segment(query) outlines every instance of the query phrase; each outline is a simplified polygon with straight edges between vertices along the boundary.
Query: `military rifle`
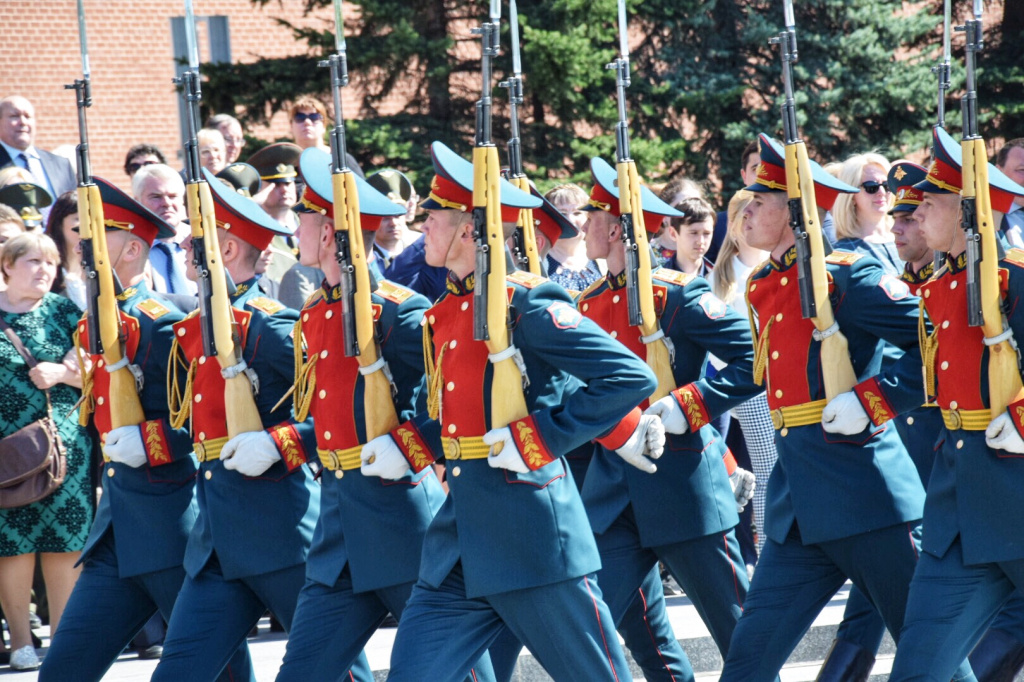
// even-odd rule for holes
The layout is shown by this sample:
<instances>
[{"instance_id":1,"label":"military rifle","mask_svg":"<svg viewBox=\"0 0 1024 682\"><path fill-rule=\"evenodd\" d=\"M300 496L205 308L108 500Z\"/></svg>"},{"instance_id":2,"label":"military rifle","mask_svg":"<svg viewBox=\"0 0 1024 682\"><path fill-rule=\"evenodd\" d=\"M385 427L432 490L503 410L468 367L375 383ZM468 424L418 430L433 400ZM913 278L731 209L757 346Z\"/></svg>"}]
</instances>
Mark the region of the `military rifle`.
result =
<instances>
[{"instance_id":1,"label":"military rifle","mask_svg":"<svg viewBox=\"0 0 1024 682\"><path fill-rule=\"evenodd\" d=\"M510 25L513 66L512 74L506 81L500 82L499 86L508 89L510 110L510 138L508 144L509 168L509 179L512 184L526 193L531 193L529 182L523 170L519 115L518 110L523 101L523 88L521 64L518 15L516 0L510 0ZM513 254L517 267L537 275L542 274L539 253L537 247L533 209L521 209L513 239Z\"/></svg>"},{"instance_id":2,"label":"military rifle","mask_svg":"<svg viewBox=\"0 0 1024 682\"><path fill-rule=\"evenodd\" d=\"M937 77L937 103L936 122L933 127L945 129L945 109L946 91L950 89L951 69L951 47L950 43L951 9L951 0L944 0L943 38L942 60L936 65L931 70ZM945 258L945 251L935 250L933 256L933 271L937 272Z\"/></svg>"},{"instance_id":3,"label":"military rifle","mask_svg":"<svg viewBox=\"0 0 1024 682\"><path fill-rule=\"evenodd\" d=\"M998 271L998 262L1002 254L996 231L989 190L987 151L979 130L977 105L976 56L983 49L982 0L973 0L973 17L956 29L966 33L966 91L961 101L963 133L961 144L962 158L962 225L966 239L966 289L969 326L984 327L985 342L989 350L988 368L990 409L993 418L1004 412L1008 404L1018 399L1022 390L1017 350L1003 312Z\"/></svg>"},{"instance_id":4,"label":"military rifle","mask_svg":"<svg viewBox=\"0 0 1024 682\"><path fill-rule=\"evenodd\" d=\"M263 426L254 398L252 375L242 358L241 336L237 329L229 296L229 276L222 262L211 188L202 173L197 136L200 125L201 88L193 0L185 0L185 24L189 66L174 82L181 87L187 114L186 138L184 142L187 204L191 230L194 264L197 276L200 325L204 357L217 359L225 382L224 404L229 439L241 433L260 431Z\"/></svg>"},{"instance_id":5,"label":"military rifle","mask_svg":"<svg viewBox=\"0 0 1024 682\"><path fill-rule=\"evenodd\" d=\"M643 342L647 345L647 362L658 378L658 387L649 400L653 403L677 388L672 370L672 359L654 307L651 252L648 241L641 200L641 186L635 163L631 158L626 103L626 91L630 83L630 71L625 0L618 0L619 57L605 67L615 71L618 118L616 126L616 167L618 178L621 237L625 250L626 297L629 325L639 327Z\"/></svg>"},{"instance_id":6,"label":"military rifle","mask_svg":"<svg viewBox=\"0 0 1024 682\"><path fill-rule=\"evenodd\" d=\"M112 428L141 424L145 419L138 392L141 374L136 375L129 364L126 352L126 335L116 297L120 287L112 267L107 247L103 204L99 188L92 179L86 113L92 103L89 61L83 0L78 0L77 6L83 78L64 88L76 91L80 141L76 149L78 185L77 192L82 265L87 295L86 327L88 339L87 352L91 355L103 355L103 369L109 373L109 394L107 398Z\"/></svg>"},{"instance_id":7,"label":"military rifle","mask_svg":"<svg viewBox=\"0 0 1024 682\"><path fill-rule=\"evenodd\" d=\"M385 362L380 353L370 293L375 285L369 272L362 232L356 176L348 166L341 93L341 89L348 85L347 50L344 35L342 0L334 0L336 52L318 66L330 68L335 123L330 136L336 257L340 272L340 286L342 298L341 332L346 357L357 357L365 383L364 395L366 436L368 441L389 432L399 424L393 400L393 385Z\"/></svg>"},{"instance_id":8,"label":"military rifle","mask_svg":"<svg viewBox=\"0 0 1024 682\"><path fill-rule=\"evenodd\" d=\"M821 366L826 398L830 400L839 394L851 390L857 381L849 355L847 340L839 330L828 294L828 280L825 258L829 250L819 222L812 171L805 144L799 137L794 96L793 65L798 59L793 0L784 0L785 28L771 43L780 45L783 65L784 102L782 108L782 117L786 150L785 163L790 224L796 240L799 291L803 318L813 320L815 327L815 339L821 342Z\"/></svg>"},{"instance_id":9,"label":"military rifle","mask_svg":"<svg viewBox=\"0 0 1024 682\"><path fill-rule=\"evenodd\" d=\"M476 131L473 155L473 227L476 250L474 282L474 340L486 342L493 371L491 398L491 428L502 427L528 414L523 391L523 375L516 361L518 352L512 344L506 286L505 240L502 226L500 188L501 176L498 152L491 135L491 117L492 61L499 53L500 0L490 0L489 20L473 31L482 37L482 94L476 105Z\"/></svg>"}]
</instances>

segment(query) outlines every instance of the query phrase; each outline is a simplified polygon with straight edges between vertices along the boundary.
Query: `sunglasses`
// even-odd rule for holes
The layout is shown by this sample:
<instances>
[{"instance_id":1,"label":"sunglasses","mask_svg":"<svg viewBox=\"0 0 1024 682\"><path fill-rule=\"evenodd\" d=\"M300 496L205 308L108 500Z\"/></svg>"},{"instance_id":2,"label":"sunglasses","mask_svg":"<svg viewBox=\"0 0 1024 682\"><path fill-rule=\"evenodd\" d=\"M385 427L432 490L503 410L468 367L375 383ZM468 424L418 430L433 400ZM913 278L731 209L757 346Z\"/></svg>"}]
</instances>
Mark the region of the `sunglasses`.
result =
<instances>
[{"instance_id":1,"label":"sunglasses","mask_svg":"<svg viewBox=\"0 0 1024 682\"><path fill-rule=\"evenodd\" d=\"M323 116L318 112L308 113L299 112L294 114L293 119L294 123L302 123L306 121L317 122L322 120Z\"/></svg>"},{"instance_id":2,"label":"sunglasses","mask_svg":"<svg viewBox=\"0 0 1024 682\"><path fill-rule=\"evenodd\" d=\"M888 192L888 188L886 184L875 181L865 181L859 186L868 194L874 195L881 190L884 194Z\"/></svg>"},{"instance_id":3,"label":"sunglasses","mask_svg":"<svg viewBox=\"0 0 1024 682\"><path fill-rule=\"evenodd\" d=\"M133 162L128 164L129 173L133 174L140 170L143 166L153 165L157 163L156 161L147 160L142 162Z\"/></svg>"}]
</instances>

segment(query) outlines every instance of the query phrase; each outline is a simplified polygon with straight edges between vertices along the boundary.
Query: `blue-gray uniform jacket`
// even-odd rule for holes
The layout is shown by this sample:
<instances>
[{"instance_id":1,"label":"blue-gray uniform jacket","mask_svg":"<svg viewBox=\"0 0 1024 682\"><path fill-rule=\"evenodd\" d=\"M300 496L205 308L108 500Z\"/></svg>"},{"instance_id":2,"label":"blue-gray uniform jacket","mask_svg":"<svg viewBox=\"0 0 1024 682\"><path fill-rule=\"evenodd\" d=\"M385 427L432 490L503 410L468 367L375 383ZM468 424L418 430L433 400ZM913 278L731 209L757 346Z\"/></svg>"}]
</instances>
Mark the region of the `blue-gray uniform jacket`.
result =
<instances>
[{"instance_id":1,"label":"blue-gray uniform jacket","mask_svg":"<svg viewBox=\"0 0 1024 682\"><path fill-rule=\"evenodd\" d=\"M984 328L967 325L966 260L963 254L949 259L930 281L921 286L924 308L933 330L922 341L927 391L943 414L944 428L940 431L924 514L922 550L942 558L959 534L965 565L1024 559L1024 537L1016 523L1006 521L1024 515L1024 498L1019 493L1024 474L1024 457L986 446L985 431L990 421L988 369L989 349L983 344ZM1024 315L1020 311L1024 289L1024 250L1010 249L1000 264L1004 308L1016 340L1024 339ZM1019 433L1024 433L1024 400L1017 400L1006 409Z\"/></svg>"},{"instance_id":2,"label":"blue-gray uniform jacket","mask_svg":"<svg viewBox=\"0 0 1024 682\"><path fill-rule=\"evenodd\" d=\"M393 481L374 477L364 477L360 471L361 445L366 443L364 392L365 382L358 370L358 358L344 356L340 287L321 288L308 299L296 328L295 338L305 340L305 358L296 369L297 387L295 398L298 418L305 419L307 411L314 419L320 460L323 465L321 511L307 563L307 578L332 587L348 564L355 592L362 592L415 581L418 575L423 538L432 518L444 500L444 492L431 467ZM429 302L410 290L382 280L371 298L380 335L382 356L389 367L396 390L395 403L400 421L412 418L424 375L422 321Z\"/></svg>"},{"instance_id":3,"label":"blue-gray uniform jacket","mask_svg":"<svg viewBox=\"0 0 1024 682\"><path fill-rule=\"evenodd\" d=\"M215 551L226 580L271 572L305 562L320 508L320 489L305 462L316 449L312 423L298 424L291 419L291 400L285 400L277 410L271 409L294 384L294 358L292 332L299 313L261 295L254 279L238 284L232 299L232 310L242 338L243 360L257 374L259 387L255 401L265 428L277 444L281 459L259 477L249 477L224 468L218 456L228 436L224 408L224 383L217 360L203 357L198 313L194 313L175 325L176 338L170 371L175 373L176 389L172 391L172 417L191 415L191 429L202 475L197 486L200 515L188 541L184 566L191 577L198 575Z\"/></svg>"},{"instance_id":4,"label":"blue-gray uniform jacket","mask_svg":"<svg viewBox=\"0 0 1024 682\"><path fill-rule=\"evenodd\" d=\"M85 561L107 532L113 531L120 577L129 577L181 566L187 539L199 512L194 495L197 464L186 429L172 429L168 419L166 384L167 363L174 336L173 325L183 319L184 314L162 296L150 292L145 282L125 289L118 299L126 341L126 351L129 361L141 370L143 382L139 396L146 420L140 426L143 443L146 449L147 463L137 468L109 461L104 464L102 480L103 493L80 561ZM93 368L85 383L93 388L86 401L102 439L110 429L109 378L101 355L92 356ZM85 317L78 324L78 342L83 351L89 346Z\"/></svg>"},{"instance_id":5,"label":"blue-gray uniform jacket","mask_svg":"<svg viewBox=\"0 0 1024 682\"><path fill-rule=\"evenodd\" d=\"M398 429L397 439L411 462L430 462L421 452L436 447L438 429L443 439L450 493L426 534L420 579L438 587L461 560L467 596L472 598L551 584L592 573L600 567L599 555L583 505L563 454L597 436L625 442L640 417L636 406L656 388L653 374L639 358L578 312L564 289L530 273L514 272L507 279L514 345L521 351L529 381L525 394L528 415L508 425L530 471L522 474L488 465L486 448L478 440L492 428L490 411L492 374L486 344L473 339L473 275L459 282L450 276L447 291L427 313L430 392L428 400L437 419L422 414Z\"/></svg>"},{"instance_id":6,"label":"blue-gray uniform jacket","mask_svg":"<svg viewBox=\"0 0 1024 682\"><path fill-rule=\"evenodd\" d=\"M653 274L653 290L661 328L674 347L673 395L682 408L690 428L682 435L669 434L655 474L642 472L605 447L598 445L584 483L583 496L594 531L603 534L628 506L632 504L642 544L649 547L675 543L729 530L738 523L736 505L723 459L727 449L723 438L708 421L764 390L752 382L753 351L748 322L713 294L706 279L663 268ZM582 313L619 340L642 359L648 352L637 327L629 327L624 274L602 278L582 294L577 304ZM728 364L711 379L705 378L709 351Z\"/></svg>"},{"instance_id":7,"label":"blue-gray uniform jacket","mask_svg":"<svg viewBox=\"0 0 1024 682\"><path fill-rule=\"evenodd\" d=\"M794 247L784 254L782 262L770 261L748 281L747 298L756 327L755 379L763 371L767 379L767 397L777 431L776 442L779 458L769 478L766 505L766 532L770 539L782 543L795 522L805 544L820 543L921 519L925 492L913 463L894 428L871 426L852 436L825 433L820 423L825 401L819 342L813 338L814 322L802 318ZM908 409L921 405L919 369L909 369L919 354L916 347L918 299L911 294L906 284L883 270L874 258L837 250L827 257L830 297L838 326L847 339L853 369L858 378L874 377L881 371L884 340L906 351L904 361L891 366L888 373L858 385L857 392L869 404L868 414L881 409ZM884 388L887 401L878 399Z\"/></svg>"}]
</instances>

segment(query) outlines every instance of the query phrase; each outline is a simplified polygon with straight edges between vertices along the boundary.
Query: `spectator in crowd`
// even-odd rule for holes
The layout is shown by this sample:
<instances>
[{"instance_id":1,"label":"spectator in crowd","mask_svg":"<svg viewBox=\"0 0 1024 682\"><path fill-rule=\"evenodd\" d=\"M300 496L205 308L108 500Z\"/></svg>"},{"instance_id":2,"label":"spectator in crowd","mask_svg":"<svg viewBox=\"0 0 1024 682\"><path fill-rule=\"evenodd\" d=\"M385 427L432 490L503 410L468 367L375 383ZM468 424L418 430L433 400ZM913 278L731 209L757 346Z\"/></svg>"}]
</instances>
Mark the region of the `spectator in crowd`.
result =
<instances>
[{"instance_id":1,"label":"spectator in crowd","mask_svg":"<svg viewBox=\"0 0 1024 682\"><path fill-rule=\"evenodd\" d=\"M1006 142L996 155L995 164L998 169L1019 185L1024 185L1024 138L1017 138ZM1017 197L1009 212L1004 215L1000 228L1011 246L1024 248L1024 198Z\"/></svg>"},{"instance_id":2,"label":"spectator in crowd","mask_svg":"<svg viewBox=\"0 0 1024 682\"><path fill-rule=\"evenodd\" d=\"M57 247L61 265L54 279L51 291L69 298L73 302L83 311L86 307L86 293L80 253L78 249L79 237L78 231L79 219L76 192L68 192L59 197L50 212L45 231Z\"/></svg>"},{"instance_id":3,"label":"spectator in crowd","mask_svg":"<svg viewBox=\"0 0 1024 682\"><path fill-rule=\"evenodd\" d=\"M715 214L713 207L704 199L697 197L690 197L676 203L672 206L684 213L683 217L671 217L665 228L666 236L665 242L673 244L675 252L674 259L666 263L666 267L708 279L714 266L707 256L713 237Z\"/></svg>"},{"instance_id":4,"label":"spectator in crowd","mask_svg":"<svg viewBox=\"0 0 1024 682\"><path fill-rule=\"evenodd\" d=\"M745 299L747 281L754 269L768 258L768 253L747 245L744 233L743 210L752 198L752 193L741 190L730 200L727 211L729 228L710 278L714 294L739 313L747 315ZM765 393L762 393L732 410L731 415L737 419L756 483L752 505L753 523L757 553L764 545L764 513L768 478L777 458L774 440L775 434Z\"/></svg>"},{"instance_id":5,"label":"spectator in crowd","mask_svg":"<svg viewBox=\"0 0 1024 682\"><path fill-rule=\"evenodd\" d=\"M0 248L11 238L16 235L25 231L25 227L17 211L11 207L5 204L0 204Z\"/></svg>"},{"instance_id":6,"label":"spectator in crowd","mask_svg":"<svg viewBox=\"0 0 1024 682\"><path fill-rule=\"evenodd\" d=\"M219 129L203 128L197 134L197 140L201 165L215 175L219 173L227 166L226 157L226 146L224 138Z\"/></svg>"},{"instance_id":7,"label":"spectator in crowd","mask_svg":"<svg viewBox=\"0 0 1024 682\"><path fill-rule=\"evenodd\" d=\"M586 192L576 184L562 184L551 189L545 196L580 232L576 237L559 239L553 244L546 257L549 278L569 290L582 292L594 282L601 278L602 273L597 261L587 259L583 228L588 216L581 210L589 198Z\"/></svg>"},{"instance_id":8,"label":"spectator in crowd","mask_svg":"<svg viewBox=\"0 0 1024 682\"><path fill-rule=\"evenodd\" d=\"M0 603L8 621L11 641L11 668L17 670L36 669L40 663L32 644L29 622L29 603L36 556L40 557L48 595L51 633L58 630L62 612L79 573L75 566L92 522L94 498L89 473L90 442L86 430L79 426L77 405L81 378L75 358L73 336L81 311L69 300L49 292L59 264L59 254L50 237L36 233L25 233L8 240L0 257L0 270L8 288L0 294L0 315L39 363L31 371L6 336L0 335L0 382L5 388L0 394L0 413L4 414L0 435L4 437L46 415L47 403L44 391L48 389L53 415L68 457L64 483L48 498L22 507L0 510Z\"/></svg>"},{"instance_id":9,"label":"spectator in crowd","mask_svg":"<svg viewBox=\"0 0 1024 682\"><path fill-rule=\"evenodd\" d=\"M32 176L34 182L47 190L52 197L74 189L77 183L74 170L66 159L50 152L36 148L34 144L36 129L36 123L34 107L26 98L14 95L0 99L0 167L17 166L27 170Z\"/></svg>"},{"instance_id":10,"label":"spectator in crowd","mask_svg":"<svg viewBox=\"0 0 1024 682\"><path fill-rule=\"evenodd\" d=\"M743 187L747 187L755 182L760 161L759 149L757 141L753 140L746 145L741 154L740 175ZM724 210L717 213L714 229L714 235L707 256L712 262L717 262L718 253L727 235L730 222L728 211Z\"/></svg>"},{"instance_id":11,"label":"spectator in crowd","mask_svg":"<svg viewBox=\"0 0 1024 682\"><path fill-rule=\"evenodd\" d=\"M228 114L217 114L207 119L206 128L211 129L216 129L222 134L225 144L225 165L229 165L238 161L245 145L244 133L241 124L235 117Z\"/></svg>"},{"instance_id":12,"label":"spectator in crowd","mask_svg":"<svg viewBox=\"0 0 1024 682\"><path fill-rule=\"evenodd\" d=\"M892 199L888 191L887 178L891 165L886 158L877 153L856 154L845 160L839 168L837 177L840 181L861 189L857 194L841 193L830 211L835 229L835 248L871 255L879 260L887 273L899 277L903 270L904 265L898 254L891 230L893 219L889 212L892 207Z\"/></svg>"},{"instance_id":13,"label":"spectator in crowd","mask_svg":"<svg viewBox=\"0 0 1024 682\"><path fill-rule=\"evenodd\" d=\"M167 162L165 157L161 150L154 145L144 143L133 145L128 151L125 158L124 169L129 178L134 178L135 174L144 166L156 164L166 164Z\"/></svg>"},{"instance_id":14,"label":"spectator in crowd","mask_svg":"<svg viewBox=\"0 0 1024 682\"><path fill-rule=\"evenodd\" d=\"M367 178L369 184L393 201L404 206L407 213L397 217L385 216L375 234L375 243L384 253L389 261L400 254L407 245L415 241L418 235L412 234L408 226L415 218L419 197L407 175L395 169L385 168L370 174Z\"/></svg>"},{"instance_id":15,"label":"spectator in crowd","mask_svg":"<svg viewBox=\"0 0 1024 682\"><path fill-rule=\"evenodd\" d=\"M658 193L659 198L672 206L687 198L706 198L704 191L700 185L692 179L684 177L677 177L668 182ZM666 234L664 227L670 223L666 217L651 243L662 262L670 262L675 256L675 245L672 239ZM653 228L650 232L656 232ZM717 244L715 253L717 254Z\"/></svg>"},{"instance_id":16,"label":"spectator in crowd","mask_svg":"<svg viewBox=\"0 0 1024 682\"><path fill-rule=\"evenodd\" d=\"M44 211L53 203L53 198L46 189L31 180L28 173L22 169L15 167L8 167L0 171L0 202L9 206L17 212L25 228L30 231L42 227L44 223Z\"/></svg>"},{"instance_id":17,"label":"spectator in crowd","mask_svg":"<svg viewBox=\"0 0 1024 682\"><path fill-rule=\"evenodd\" d=\"M132 188L135 199L175 227L178 235L173 239L155 241L150 252L150 261L154 290L161 293L176 295L194 296L197 290L195 284L186 278L185 273L187 255L179 244L191 234L185 220L185 187L180 175L168 166L160 163L143 167L134 177ZM182 309L191 311L191 306Z\"/></svg>"},{"instance_id":18,"label":"spectator in crowd","mask_svg":"<svg viewBox=\"0 0 1024 682\"><path fill-rule=\"evenodd\" d=\"M314 147L330 152L330 147L326 140L326 130L328 123L328 118L325 108L319 100L307 95L299 98L292 103L288 113L294 142L303 149ZM346 154L346 161L349 167L360 177L365 177L360 165L351 154Z\"/></svg>"}]
</instances>

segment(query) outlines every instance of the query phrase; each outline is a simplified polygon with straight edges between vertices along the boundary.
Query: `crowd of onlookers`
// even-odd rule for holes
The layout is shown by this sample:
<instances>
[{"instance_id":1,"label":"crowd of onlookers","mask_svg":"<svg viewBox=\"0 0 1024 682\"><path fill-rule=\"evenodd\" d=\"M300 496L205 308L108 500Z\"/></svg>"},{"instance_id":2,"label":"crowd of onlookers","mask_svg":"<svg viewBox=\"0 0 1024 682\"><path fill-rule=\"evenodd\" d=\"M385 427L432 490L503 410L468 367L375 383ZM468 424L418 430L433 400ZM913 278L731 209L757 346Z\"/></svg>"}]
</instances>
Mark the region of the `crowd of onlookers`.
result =
<instances>
[{"instance_id":1,"label":"crowd of onlookers","mask_svg":"<svg viewBox=\"0 0 1024 682\"><path fill-rule=\"evenodd\" d=\"M41 362L31 372L4 337L0 340L0 438L45 414L47 392L68 451L68 478L55 495L26 507L0 511L0 601L8 627L12 667L31 668L35 659L32 621L45 614L53 633L77 576L76 561L87 536L95 506L98 448L90 432L79 426L76 405L82 380L75 358L74 332L88 297L79 244L75 169L68 159L34 147L35 119L31 103L20 97L5 97L0 104L0 314ZM726 210L716 211L700 184L679 178L660 188L660 197L685 215L666 220L652 244L663 266L709 279L715 295L746 317L746 281L768 254L746 245L742 211L753 195L741 190L724 202ZM295 229L298 220L292 209L302 199L302 178L297 172L300 153L311 146L326 149L328 117L321 101L303 96L289 106L292 140L265 147L239 164L247 140L240 122L226 113L212 116L197 136L201 166L259 203L274 220ZM893 276L928 255L912 219L894 219L890 212L894 201L886 181L891 163L878 153L862 153L824 167L838 179L862 191L840 195L822 222L834 247L874 255ZM124 166L135 199L176 228L177 236L156 242L150 253L147 281L184 311L196 308L196 285L185 276L191 243L185 203L184 173L169 167L164 153L151 144L138 144L127 150ZM377 232L372 259L388 278L435 299L444 291L446 271L425 263L422 240L414 227L420 196L407 177L395 169L382 169L366 178L372 185L407 209L405 215L385 219ZM774 432L764 394L715 421L741 466L755 473L757 484L754 500L743 518L739 534L748 570L753 570L760 545L767 480L775 461ZM550 279L578 293L605 275L604 263L587 258L586 190L567 183L550 190L545 197L578 228L578 236L552 240L537 231L538 248ZM297 241L278 236L264 253L257 268L263 293L297 309L321 283L323 273L297 261ZM1012 140L998 152L996 165L1018 183L1024 183L1024 140ZM1024 208L1016 204L1000 226L1009 244L1023 247ZM754 142L743 153L738 168L744 187L756 182L759 154ZM159 633L140 643L140 649L158 655ZM35 586L37 610L48 613L32 613L30 603ZM346 162L362 176L354 158Z\"/></svg>"}]
</instances>

